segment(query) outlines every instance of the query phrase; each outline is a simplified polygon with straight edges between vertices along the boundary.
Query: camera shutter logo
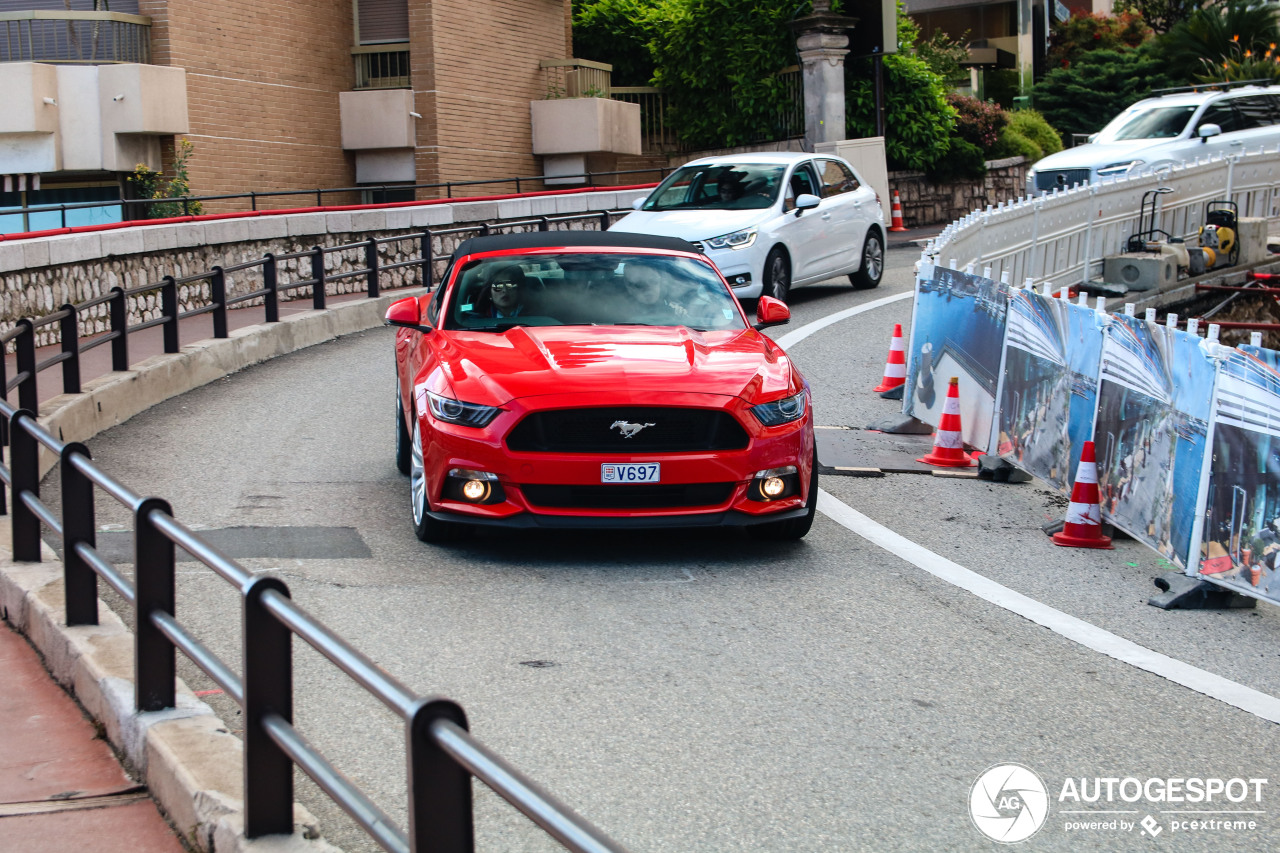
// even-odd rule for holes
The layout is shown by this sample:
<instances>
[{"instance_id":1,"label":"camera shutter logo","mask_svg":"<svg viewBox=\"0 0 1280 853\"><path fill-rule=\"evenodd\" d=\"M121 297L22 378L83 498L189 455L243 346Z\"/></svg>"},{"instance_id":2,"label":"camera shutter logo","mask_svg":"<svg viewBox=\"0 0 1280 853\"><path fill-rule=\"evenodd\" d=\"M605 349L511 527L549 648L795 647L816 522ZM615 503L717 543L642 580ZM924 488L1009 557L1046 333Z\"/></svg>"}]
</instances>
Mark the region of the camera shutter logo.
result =
<instances>
[{"instance_id":1,"label":"camera shutter logo","mask_svg":"<svg viewBox=\"0 0 1280 853\"><path fill-rule=\"evenodd\" d=\"M1042 827L1048 815L1049 799L1045 784L1036 773L1023 765L1008 763L993 766L980 775L971 789L969 801L970 816L976 828L992 840L1003 843L1015 843L1028 839Z\"/></svg>"}]
</instances>

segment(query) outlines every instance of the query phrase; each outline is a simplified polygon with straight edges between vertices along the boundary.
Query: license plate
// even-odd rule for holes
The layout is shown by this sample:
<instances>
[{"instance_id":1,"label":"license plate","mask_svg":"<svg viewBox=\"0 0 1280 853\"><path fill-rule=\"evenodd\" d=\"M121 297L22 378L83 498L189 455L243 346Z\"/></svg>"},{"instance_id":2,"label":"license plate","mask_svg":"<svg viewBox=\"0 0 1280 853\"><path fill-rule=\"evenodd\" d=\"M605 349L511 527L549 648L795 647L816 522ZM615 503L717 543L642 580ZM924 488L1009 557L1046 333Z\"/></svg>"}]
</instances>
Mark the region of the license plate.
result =
<instances>
[{"instance_id":1,"label":"license plate","mask_svg":"<svg viewBox=\"0 0 1280 853\"><path fill-rule=\"evenodd\" d=\"M615 483L633 484L638 483L656 483L660 481L660 463L643 463L641 464L602 464L601 473L601 482L606 484Z\"/></svg>"}]
</instances>

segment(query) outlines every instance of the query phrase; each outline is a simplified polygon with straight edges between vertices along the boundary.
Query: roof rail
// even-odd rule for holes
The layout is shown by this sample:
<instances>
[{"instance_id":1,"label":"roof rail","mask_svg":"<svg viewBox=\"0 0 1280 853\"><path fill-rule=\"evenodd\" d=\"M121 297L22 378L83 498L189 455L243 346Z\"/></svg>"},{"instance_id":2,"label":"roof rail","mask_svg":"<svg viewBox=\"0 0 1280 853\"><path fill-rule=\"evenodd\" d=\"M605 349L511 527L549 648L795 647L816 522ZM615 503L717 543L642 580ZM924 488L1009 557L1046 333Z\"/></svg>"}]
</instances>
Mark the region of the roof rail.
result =
<instances>
[{"instance_id":1,"label":"roof rail","mask_svg":"<svg viewBox=\"0 0 1280 853\"><path fill-rule=\"evenodd\" d=\"M1189 86L1154 89L1150 92L1151 96L1160 96L1179 93L1194 93L1204 91L1224 90L1250 85L1272 85L1275 81L1269 78L1259 78L1241 81L1225 81L1201 84Z\"/></svg>"}]
</instances>

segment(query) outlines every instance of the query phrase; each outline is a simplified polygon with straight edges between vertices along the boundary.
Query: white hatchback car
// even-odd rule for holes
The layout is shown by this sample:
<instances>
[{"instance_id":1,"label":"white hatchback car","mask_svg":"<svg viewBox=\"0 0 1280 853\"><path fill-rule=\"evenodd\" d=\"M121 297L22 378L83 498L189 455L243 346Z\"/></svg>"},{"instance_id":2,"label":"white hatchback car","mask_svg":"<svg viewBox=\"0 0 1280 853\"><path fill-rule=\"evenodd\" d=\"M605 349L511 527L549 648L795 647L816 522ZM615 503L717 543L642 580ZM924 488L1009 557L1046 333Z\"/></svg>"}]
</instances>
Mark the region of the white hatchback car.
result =
<instances>
[{"instance_id":1,"label":"white hatchback car","mask_svg":"<svg viewBox=\"0 0 1280 853\"><path fill-rule=\"evenodd\" d=\"M834 156L779 152L743 154L694 160L675 171L609 230L684 238L704 252L729 282L739 299L767 295L785 301L791 287L844 275L858 288L876 288L884 272L885 222L879 198L847 161Z\"/></svg>"},{"instance_id":2,"label":"white hatchback car","mask_svg":"<svg viewBox=\"0 0 1280 853\"><path fill-rule=\"evenodd\" d=\"M1223 91L1182 92L1138 101L1115 118L1085 144L1056 153L1037 161L1027 175L1028 195L1177 163L1216 153L1235 153L1280 144L1280 86L1249 86Z\"/></svg>"}]
</instances>

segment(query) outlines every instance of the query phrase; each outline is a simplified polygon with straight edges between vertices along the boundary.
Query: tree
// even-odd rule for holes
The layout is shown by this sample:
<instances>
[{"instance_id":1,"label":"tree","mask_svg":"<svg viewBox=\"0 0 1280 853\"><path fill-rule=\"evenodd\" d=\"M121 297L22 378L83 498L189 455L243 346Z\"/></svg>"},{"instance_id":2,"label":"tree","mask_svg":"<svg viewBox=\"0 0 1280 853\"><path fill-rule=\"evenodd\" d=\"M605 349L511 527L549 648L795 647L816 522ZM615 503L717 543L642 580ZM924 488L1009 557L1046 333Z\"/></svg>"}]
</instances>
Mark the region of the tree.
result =
<instances>
[{"instance_id":1,"label":"tree","mask_svg":"<svg viewBox=\"0 0 1280 853\"><path fill-rule=\"evenodd\" d=\"M1113 10L1117 15L1127 12L1133 12L1140 16L1156 33L1163 34L1185 19L1201 5L1202 0L1116 0Z\"/></svg>"},{"instance_id":2,"label":"tree","mask_svg":"<svg viewBox=\"0 0 1280 853\"><path fill-rule=\"evenodd\" d=\"M1047 121L1062 134L1096 132L1127 106L1150 95L1151 90L1176 85L1181 81L1170 77L1153 41L1131 50L1099 50L1083 54L1068 67L1052 69L1034 89L1034 102Z\"/></svg>"},{"instance_id":3,"label":"tree","mask_svg":"<svg viewBox=\"0 0 1280 853\"><path fill-rule=\"evenodd\" d=\"M654 63L648 43L658 35L658 26L662 20L661 3L656 0L573 0L573 32L574 52L577 57L608 63L613 66L612 83L619 86L649 86L654 75Z\"/></svg>"}]
</instances>

